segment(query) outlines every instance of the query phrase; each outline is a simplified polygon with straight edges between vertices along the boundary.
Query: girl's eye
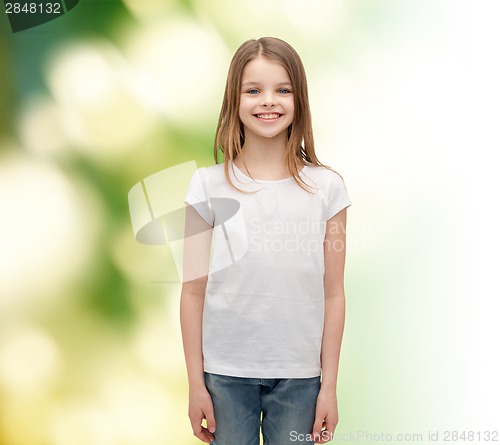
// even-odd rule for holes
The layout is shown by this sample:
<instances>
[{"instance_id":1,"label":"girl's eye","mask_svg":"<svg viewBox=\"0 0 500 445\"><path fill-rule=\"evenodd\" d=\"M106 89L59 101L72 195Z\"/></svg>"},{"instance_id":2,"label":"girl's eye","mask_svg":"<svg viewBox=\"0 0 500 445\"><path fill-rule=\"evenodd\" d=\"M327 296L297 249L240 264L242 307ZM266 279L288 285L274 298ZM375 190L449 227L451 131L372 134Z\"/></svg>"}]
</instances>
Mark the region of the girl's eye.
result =
<instances>
[{"instance_id":1,"label":"girl's eye","mask_svg":"<svg viewBox=\"0 0 500 445\"><path fill-rule=\"evenodd\" d=\"M256 89L252 89L248 90L249 95L250 94L254 94L258 93L258 90Z\"/></svg>"},{"instance_id":2,"label":"girl's eye","mask_svg":"<svg viewBox=\"0 0 500 445\"><path fill-rule=\"evenodd\" d=\"M281 88L277 91L281 93L281 94L285 94L290 93L290 90L289 90L285 88Z\"/></svg>"}]
</instances>

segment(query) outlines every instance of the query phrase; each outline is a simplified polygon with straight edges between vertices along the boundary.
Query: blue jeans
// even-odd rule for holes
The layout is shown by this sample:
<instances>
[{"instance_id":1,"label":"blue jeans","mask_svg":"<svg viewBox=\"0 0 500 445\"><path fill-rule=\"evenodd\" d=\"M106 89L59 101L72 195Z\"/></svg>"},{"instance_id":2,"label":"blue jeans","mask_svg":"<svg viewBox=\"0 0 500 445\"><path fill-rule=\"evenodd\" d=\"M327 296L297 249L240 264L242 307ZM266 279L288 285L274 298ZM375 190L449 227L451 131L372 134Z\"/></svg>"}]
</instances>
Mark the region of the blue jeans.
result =
<instances>
[{"instance_id":1,"label":"blue jeans","mask_svg":"<svg viewBox=\"0 0 500 445\"><path fill-rule=\"evenodd\" d=\"M314 441L305 440L311 438L315 416L316 401L320 388L320 377L283 379L267 379L234 377L204 372L205 384L212 399L216 424L215 439L210 445L258 445L260 441L260 426L265 445L306 445L314 445Z\"/></svg>"}]
</instances>

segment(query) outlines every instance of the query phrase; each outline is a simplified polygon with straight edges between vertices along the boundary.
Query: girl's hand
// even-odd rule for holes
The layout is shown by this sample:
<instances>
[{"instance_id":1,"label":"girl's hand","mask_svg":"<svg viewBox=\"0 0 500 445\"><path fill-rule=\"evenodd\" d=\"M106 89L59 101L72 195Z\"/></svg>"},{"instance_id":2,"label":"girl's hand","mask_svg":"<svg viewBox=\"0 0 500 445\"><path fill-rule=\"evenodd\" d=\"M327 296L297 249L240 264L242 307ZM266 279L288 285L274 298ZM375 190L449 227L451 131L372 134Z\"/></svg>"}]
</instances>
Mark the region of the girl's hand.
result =
<instances>
[{"instance_id":1,"label":"girl's hand","mask_svg":"<svg viewBox=\"0 0 500 445\"><path fill-rule=\"evenodd\" d=\"M332 440L334 432L338 422L338 412L336 392L335 389L331 390L326 388L321 388L317 398L316 409L316 414L313 430L314 444L323 444Z\"/></svg>"},{"instance_id":2,"label":"girl's hand","mask_svg":"<svg viewBox=\"0 0 500 445\"><path fill-rule=\"evenodd\" d=\"M216 424L214 416L213 406L211 397L206 387L201 387L194 390L190 390L189 397L189 416L191 423L193 433L197 438L206 443L210 444L215 438L213 433L215 432ZM205 428L202 424L202 419L206 419L207 427Z\"/></svg>"}]
</instances>

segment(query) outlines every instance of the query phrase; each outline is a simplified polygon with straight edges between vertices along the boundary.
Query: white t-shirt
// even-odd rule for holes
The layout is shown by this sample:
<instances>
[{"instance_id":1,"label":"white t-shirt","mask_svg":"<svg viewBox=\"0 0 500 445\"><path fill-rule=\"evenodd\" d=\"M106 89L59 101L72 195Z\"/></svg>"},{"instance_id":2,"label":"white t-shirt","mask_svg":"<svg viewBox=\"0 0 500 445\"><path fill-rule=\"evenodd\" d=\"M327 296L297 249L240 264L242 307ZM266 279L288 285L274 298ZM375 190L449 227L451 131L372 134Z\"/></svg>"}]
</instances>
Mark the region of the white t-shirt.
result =
<instances>
[{"instance_id":1,"label":"white t-shirt","mask_svg":"<svg viewBox=\"0 0 500 445\"><path fill-rule=\"evenodd\" d=\"M226 181L223 163L196 170L189 185L185 202L194 206L200 215L214 228L211 265L205 295L202 330L204 368L205 372L241 377L264 378L302 378L315 377L321 374L320 358L324 317L324 258L323 245L327 220L351 204L344 182L339 175L321 166L304 166L300 174L303 180L314 187L311 194L302 189L292 177L280 180L253 181L229 161L229 174L236 187L248 191L259 190L253 194L243 194L232 188Z\"/></svg>"}]
</instances>

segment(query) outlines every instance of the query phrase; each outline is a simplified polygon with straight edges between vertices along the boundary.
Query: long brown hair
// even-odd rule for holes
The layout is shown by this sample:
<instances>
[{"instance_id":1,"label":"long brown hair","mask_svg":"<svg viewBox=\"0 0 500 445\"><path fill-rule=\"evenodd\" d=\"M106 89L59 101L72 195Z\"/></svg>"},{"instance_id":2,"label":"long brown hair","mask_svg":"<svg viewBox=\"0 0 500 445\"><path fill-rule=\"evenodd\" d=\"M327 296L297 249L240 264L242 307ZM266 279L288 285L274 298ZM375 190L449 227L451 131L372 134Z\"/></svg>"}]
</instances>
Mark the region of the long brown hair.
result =
<instances>
[{"instance_id":1,"label":"long brown hair","mask_svg":"<svg viewBox=\"0 0 500 445\"><path fill-rule=\"evenodd\" d=\"M292 123L288 128L288 136L286 146L286 165L290 174L301 188L312 193L303 186L309 187L299 175L299 166L308 165L322 166L332 171L333 169L321 163L317 158L315 152L306 76L302 62L298 54L291 45L280 39L273 37L263 37L263 38L247 40L238 48L231 61L228 73L222 105L217 127L214 146L214 153L215 163L218 164L218 151L222 151L224 158L224 168L226 178L233 188L244 193L256 193L240 190L231 182L228 169L229 162L242 153L242 147L245 141L244 128L239 116L242 72L248 62L260 56L279 62L286 70L290 78L294 95L294 115Z\"/></svg>"}]
</instances>

